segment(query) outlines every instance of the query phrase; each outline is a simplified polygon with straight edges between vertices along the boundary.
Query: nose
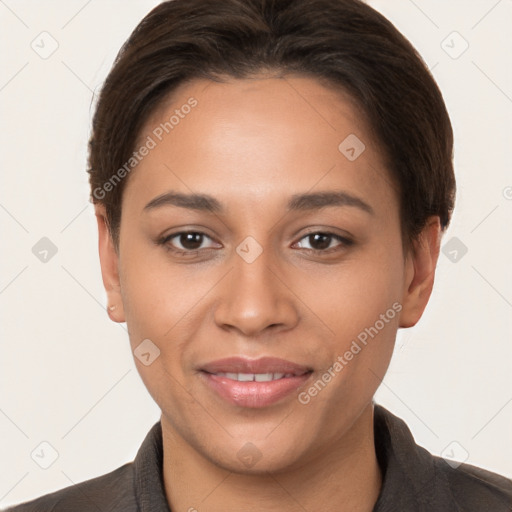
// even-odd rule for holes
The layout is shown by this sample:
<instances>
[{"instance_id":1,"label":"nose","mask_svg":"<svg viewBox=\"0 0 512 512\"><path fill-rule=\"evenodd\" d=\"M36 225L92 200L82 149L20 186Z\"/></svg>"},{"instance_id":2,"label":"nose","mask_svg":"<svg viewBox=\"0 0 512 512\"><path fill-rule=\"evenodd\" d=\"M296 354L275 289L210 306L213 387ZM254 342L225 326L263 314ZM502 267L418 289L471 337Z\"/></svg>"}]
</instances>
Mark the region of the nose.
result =
<instances>
[{"instance_id":1,"label":"nose","mask_svg":"<svg viewBox=\"0 0 512 512\"><path fill-rule=\"evenodd\" d=\"M298 323L299 317L297 300L292 291L293 283L287 281L280 271L275 258L271 251L264 250L254 261L248 262L235 253L233 257L234 267L223 282L220 292L220 299L214 315L215 323L223 329L234 330L246 336L255 337L267 331L276 332L293 328Z\"/></svg>"}]
</instances>

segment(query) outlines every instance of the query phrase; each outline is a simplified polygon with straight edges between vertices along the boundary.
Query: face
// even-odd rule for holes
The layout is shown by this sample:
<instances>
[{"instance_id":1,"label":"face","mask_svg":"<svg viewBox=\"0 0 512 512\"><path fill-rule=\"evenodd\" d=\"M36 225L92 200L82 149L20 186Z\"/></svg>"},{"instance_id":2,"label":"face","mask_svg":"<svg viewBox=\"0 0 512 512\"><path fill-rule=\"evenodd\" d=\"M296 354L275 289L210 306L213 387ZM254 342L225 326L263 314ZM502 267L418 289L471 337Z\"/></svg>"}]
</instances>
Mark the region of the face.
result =
<instances>
[{"instance_id":1,"label":"face","mask_svg":"<svg viewBox=\"0 0 512 512\"><path fill-rule=\"evenodd\" d=\"M356 107L345 96L306 77L238 79L220 83L197 81L181 86L147 123L137 144L152 146L129 177L123 196L118 253L114 250L99 206L100 248L103 276L110 303L118 306L112 319L127 322L132 350L143 381L161 409L164 434L221 467L238 472L278 471L302 465L345 438L362 411L366 410L389 364L398 327L413 325L421 315L430 293L433 268L438 224L432 222L431 237L415 252L403 253L398 198L377 147Z\"/></svg>"}]
</instances>

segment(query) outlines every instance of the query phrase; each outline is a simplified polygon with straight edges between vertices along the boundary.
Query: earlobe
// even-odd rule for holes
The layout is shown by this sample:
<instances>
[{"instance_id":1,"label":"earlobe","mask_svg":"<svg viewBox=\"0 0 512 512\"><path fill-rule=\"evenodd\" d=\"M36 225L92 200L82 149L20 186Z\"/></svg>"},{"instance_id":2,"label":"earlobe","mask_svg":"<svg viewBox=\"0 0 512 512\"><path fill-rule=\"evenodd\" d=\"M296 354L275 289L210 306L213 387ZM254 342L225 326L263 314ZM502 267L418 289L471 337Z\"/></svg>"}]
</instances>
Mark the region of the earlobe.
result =
<instances>
[{"instance_id":1,"label":"earlobe","mask_svg":"<svg viewBox=\"0 0 512 512\"><path fill-rule=\"evenodd\" d=\"M414 326L420 319L425 309L431 294L433 288L436 266L439 255L441 234L440 220L438 216L434 216L429 218L425 227L415 241L407 257L406 264L406 278L404 284L403 299L402 303L403 307L400 317L400 322L399 326L403 328Z\"/></svg>"},{"instance_id":2,"label":"earlobe","mask_svg":"<svg viewBox=\"0 0 512 512\"><path fill-rule=\"evenodd\" d=\"M98 204L94 206L98 227L98 242L100 262L103 284L107 294L107 312L111 320L119 323L125 321L124 310L122 301L121 290L119 275L119 258L108 225L104 205Z\"/></svg>"}]
</instances>

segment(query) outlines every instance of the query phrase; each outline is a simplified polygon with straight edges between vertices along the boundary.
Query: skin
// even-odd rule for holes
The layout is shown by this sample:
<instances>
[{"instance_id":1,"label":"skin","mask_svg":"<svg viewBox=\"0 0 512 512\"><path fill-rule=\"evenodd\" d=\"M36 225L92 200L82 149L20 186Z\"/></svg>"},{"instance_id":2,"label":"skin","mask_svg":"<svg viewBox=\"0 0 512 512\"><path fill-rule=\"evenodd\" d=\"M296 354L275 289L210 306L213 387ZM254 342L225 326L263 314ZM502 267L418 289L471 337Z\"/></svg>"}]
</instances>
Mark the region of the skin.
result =
<instances>
[{"instance_id":1,"label":"skin","mask_svg":"<svg viewBox=\"0 0 512 512\"><path fill-rule=\"evenodd\" d=\"M422 315L432 289L441 233L438 217L431 217L415 244L404 252L401 238L398 197L378 148L356 107L343 94L307 77L260 77L222 82L195 81L182 85L150 119L140 134L140 142L192 96L199 104L144 158L129 177L123 197L119 247L115 248L105 221L104 206L96 205L101 267L113 321L127 323L132 351L148 337L160 349L160 356L148 367L135 360L142 379L162 412L165 490L172 510L229 511L287 510L371 511L378 497L382 480L374 448L372 398L388 368L398 328L414 326ZM315 369L305 387L271 406L254 409L236 406L223 400L202 382L197 365L233 355L279 357ZM371 326L397 302L403 309L305 406L296 396L324 374L365 328ZM363 200L374 213L347 204L287 213L286 204L294 194L342 191ZM168 191L210 194L225 207L223 214L168 205L145 211L147 203ZM337 148L349 134L356 134L367 148L355 161L349 161ZM254 238L264 251L249 264L235 250L248 235ZM249 442L256 446L260 459L249 468L236 455ZM185 231L206 233L194 246L182 237L173 237L163 245L156 243L161 237ZM306 235L329 232L353 240L352 245L331 237L322 245ZM192 253L184 256L172 252L172 247Z\"/></svg>"}]
</instances>

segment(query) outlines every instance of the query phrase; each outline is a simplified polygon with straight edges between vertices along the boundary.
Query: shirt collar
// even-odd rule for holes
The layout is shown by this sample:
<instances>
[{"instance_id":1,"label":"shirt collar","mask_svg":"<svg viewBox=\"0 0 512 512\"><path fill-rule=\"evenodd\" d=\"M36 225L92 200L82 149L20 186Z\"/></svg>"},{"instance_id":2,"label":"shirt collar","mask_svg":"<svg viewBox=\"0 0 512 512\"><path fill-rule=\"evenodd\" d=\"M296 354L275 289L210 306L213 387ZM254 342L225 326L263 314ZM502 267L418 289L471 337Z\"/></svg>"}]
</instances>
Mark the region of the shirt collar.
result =
<instances>
[{"instance_id":1,"label":"shirt collar","mask_svg":"<svg viewBox=\"0 0 512 512\"><path fill-rule=\"evenodd\" d=\"M421 512L435 510L443 510L443 512L459 512L459 508L455 503L444 473L439 471L435 463L435 458L426 450L416 444L412 435L405 422L391 413L381 406L375 404L374 411L374 421L375 443L377 455L383 476L381 491L373 512L410 511Z\"/></svg>"},{"instance_id":2,"label":"shirt collar","mask_svg":"<svg viewBox=\"0 0 512 512\"><path fill-rule=\"evenodd\" d=\"M150 430L138 451L133 464L134 474L134 489L138 506L139 512L171 512L165 496L163 477L163 449L161 423L159 420Z\"/></svg>"}]
</instances>

